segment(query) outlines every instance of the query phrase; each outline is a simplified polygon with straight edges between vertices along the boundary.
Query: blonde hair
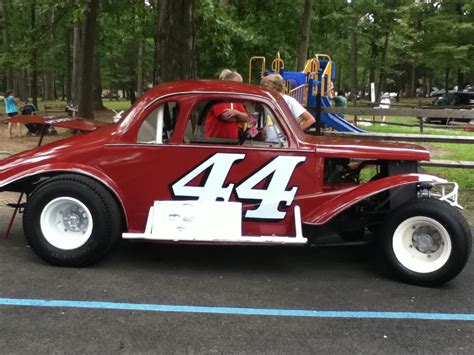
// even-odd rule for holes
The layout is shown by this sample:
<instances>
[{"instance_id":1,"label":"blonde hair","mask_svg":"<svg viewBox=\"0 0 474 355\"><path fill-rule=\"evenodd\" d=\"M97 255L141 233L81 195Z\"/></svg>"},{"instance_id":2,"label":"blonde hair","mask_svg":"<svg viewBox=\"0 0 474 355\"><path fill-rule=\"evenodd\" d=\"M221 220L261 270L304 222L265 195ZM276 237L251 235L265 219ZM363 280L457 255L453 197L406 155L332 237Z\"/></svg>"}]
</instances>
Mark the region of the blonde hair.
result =
<instances>
[{"instance_id":1,"label":"blonde hair","mask_svg":"<svg viewBox=\"0 0 474 355\"><path fill-rule=\"evenodd\" d=\"M225 77L231 73L232 73L232 70L228 69L223 69L219 75L219 77L218 75L219 80L225 80Z\"/></svg>"},{"instance_id":2,"label":"blonde hair","mask_svg":"<svg viewBox=\"0 0 474 355\"><path fill-rule=\"evenodd\" d=\"M233 71L228 69L224 69L219 76L219 80L229 81L242 82L242 77L237 71Z\"/></svg>"},{"instance_id":3,"label":"blonde hair","mask_svg":"<svg viewBox=\"0 0 474 355\"><path fill-rule=\"evenodd\" d=\"M285 81L281 75L279 74L271 74L262 78L261 84L264 88L275 91L282 94L285 92Z\"/></svg>"}]
</instances>

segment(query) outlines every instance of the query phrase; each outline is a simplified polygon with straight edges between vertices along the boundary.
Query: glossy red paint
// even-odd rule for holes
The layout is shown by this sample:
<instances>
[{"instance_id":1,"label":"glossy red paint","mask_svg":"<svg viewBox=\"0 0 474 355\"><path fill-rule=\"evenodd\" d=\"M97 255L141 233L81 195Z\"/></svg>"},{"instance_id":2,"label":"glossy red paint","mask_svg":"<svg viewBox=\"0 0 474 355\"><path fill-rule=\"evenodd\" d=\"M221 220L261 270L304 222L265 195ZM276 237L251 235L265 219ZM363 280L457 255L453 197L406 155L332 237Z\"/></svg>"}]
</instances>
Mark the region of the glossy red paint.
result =
<instances>
[{"instance_id":1,"label":"glossy red paint","mask_svg":"<svg viewBox=\"0 0 474 355\"><path fill-rule=\"evenodd\" d=\"M364 184L348 188L341 195L341 191L330 198L326 198L324 202L302 218L306 224L315 225L322 225L326 223L341 212L364 199L379 193L393 188L411 184L424 182L425 183L443 183L448 181L430 175L422 174L400 174L402 175L391 176Z\"/></svg>"},{"instance_id":2,"label":"glossy red paint","mask_svg":"<svg viewBox=\"0 0 474 355\"><path fill-rule=\"evenodd\" d=\"M304 222L318 225L326 222L356 201L391 187L421 181L419 177L412 175L402 175L395 178L364 185L340 186L327 191L323 189L324 159L341 157L363 159L406 160L429 160L429 153L422 147L404 144L378 143L352 139L342 139L310 136L303 133L280 98L276 97L256 86L222 81L183 81L166 84L150 90L134 104L119 123L103 126L89 125L91 133L67 138L11 157L2 161L0 165L0 191L8 191L13 182L48 173L75 173L90 176L103 183L114 193L123 209L129 232L144 232L148 210L155 200L175 200L171 186L199 165L217 154L239 154L244 157L234 163L226 176L225 186L235 185L229 200L238 200L236 188L278 157L300 157L304 162L296 164L284 191L296 189L296 196L289 206L281 203L278 210L287 213L283 219L243 219L243 235L294 235L293 206L297 204L301 207ZM259 103L269 108L288 140L288 147L236 145L212 143L185 143L186 123L201 102L219 99ZM146 117L156 108L167 102L176 102L179 108L175 127L169 142L163 144L137 143L138 131ZM243 200L244 212L257 209L262 199ZM253 188L265 189L269 179L263 179ZM73 121L64 121L61 127L72 128ZM193 184L199 184L198 178Z\"/></svg>"}]
</instances>

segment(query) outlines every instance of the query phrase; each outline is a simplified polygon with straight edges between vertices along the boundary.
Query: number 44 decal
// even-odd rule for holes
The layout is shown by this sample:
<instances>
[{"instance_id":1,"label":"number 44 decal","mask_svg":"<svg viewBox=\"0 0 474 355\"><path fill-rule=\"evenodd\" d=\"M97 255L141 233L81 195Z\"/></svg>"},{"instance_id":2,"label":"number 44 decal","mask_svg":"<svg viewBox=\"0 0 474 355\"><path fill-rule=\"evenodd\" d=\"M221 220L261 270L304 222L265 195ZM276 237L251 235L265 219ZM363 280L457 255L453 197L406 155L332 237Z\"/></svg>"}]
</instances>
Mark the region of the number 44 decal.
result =
<instances>
[{"instance_id":1,"label":"number 44 decal","mask_svg":"<svg viewBox=\"0 0 474 355\"><path fill-rule=\"evenodd\" d=\"M287 213L277 209L281 202L285 202L286 207L290 207L299 188L295 186L287 190L288 183L297 165L305 161L307 157L297 156L278 156L253 174L234 189L238 198L242 200L261 200L256 209L246 211L245 218L272 219L283 219ZM245 154L237 154L217 153L199 165L171 186L174 196L196 198L197 200L228 201L236 184L223 185L234 162L245 159ZM202 173L207 173L203 186L193 186L187 185ZM255 188L262 180L267 180L264 189Z\"/></svg>"}]
</instances>

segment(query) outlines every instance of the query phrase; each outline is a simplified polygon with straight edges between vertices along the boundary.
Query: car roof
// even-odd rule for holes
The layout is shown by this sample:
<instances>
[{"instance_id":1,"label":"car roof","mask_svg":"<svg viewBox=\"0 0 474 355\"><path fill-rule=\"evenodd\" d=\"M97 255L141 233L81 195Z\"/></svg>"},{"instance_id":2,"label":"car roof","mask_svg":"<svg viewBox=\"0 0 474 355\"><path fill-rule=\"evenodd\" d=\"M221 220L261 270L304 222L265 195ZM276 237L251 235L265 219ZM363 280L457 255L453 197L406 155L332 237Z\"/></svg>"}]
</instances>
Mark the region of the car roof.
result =
<instances>
[{"instance_id":1,"label":"car roof","mask_svg":"<svg viewBox=\"0 0 474 355\"><path fill-rule=\"evenodd\" d=\"M147 101L158 97L170 95L170 94L200 92L214 92L239 93L262 96L268 97L268 92L259 87L259 86L229 81L217 80L184 80L182 81L175 81L162 84L147 91L140 99Z\"/></svg>"}]
</instances>

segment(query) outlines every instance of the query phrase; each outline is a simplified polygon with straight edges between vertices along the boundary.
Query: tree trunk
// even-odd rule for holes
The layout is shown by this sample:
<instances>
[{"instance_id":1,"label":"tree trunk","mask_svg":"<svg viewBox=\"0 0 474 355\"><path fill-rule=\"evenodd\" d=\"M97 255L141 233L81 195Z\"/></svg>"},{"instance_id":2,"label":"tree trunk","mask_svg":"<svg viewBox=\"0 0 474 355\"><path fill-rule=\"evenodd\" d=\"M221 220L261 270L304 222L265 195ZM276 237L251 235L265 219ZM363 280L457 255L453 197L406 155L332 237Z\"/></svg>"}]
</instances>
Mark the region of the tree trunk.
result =
<instances>
[{"instance_id":1,"label":"tree trunk","mask_svg":"<svg viewBox=\"0 0 474 355\"><path fill-rule=\"evenodd\" d=\"M376 75L377 60L378 54L378 47L376 43L371 41L370 46L370 53L369 57L370 57L369 78L369 87L372 82L375 83Z\"/></svg>"},{"instance_id":2,"label":"tree trunk","mask_svg":"<svg viewBox=\"0 0 474 355\"><path fill-rule=\"evenodd\" d=\"M30 9L30 18L31 22L30 26L31 32L31 37L30 37L32 53L31 54L31 92L32 102L35 107L38 107L38 76L37 59L36 36L36 0L31 0Z\"/></svg>"},{"instance_id":3,"label":"tree trunk","mask_svg":"<svg viewBox=\"0 0 474 355\"><path fill-rule=\"evenodd\" d=\"M106 109L104 105L103 106L102 96L102 92L100 64L100 59L97 51L95 51L94 60L94 93L93 98L94 106L94 110L98 111L99 110L104 110Z\"/></svg>"},{"instance_id":4,"label":"tree trunk","mask_svg":"<svg viewBox=\"0 0 474 355\"><path fill-rule=\"evenodd\" d=\"M342 82L343 70L344 66L342 62L341 62L339 66L338 65L338 69L336 81L336 85L337 91L338 91L344 88L342 88Z\"/></svg>"},{"instance_id":5,"label":"tree trunk","mask_svg":"<svg viewBox=\"0 0 474 355\"><path fill-rule=\"evenodd\" d=\"M352 99L354 103L354 106L358 105L357 104L357 94L358 90L357 75L357 55L358 51L357 38L357 30L356 26L358 21L354 21L356 22L354 27L352 31L351 42L351 82L352 86L351 90L352 94Z\"/></svg>"},{"instance_id":6,"label":"tree trunk","mask_svg":"<svg viewBox=\"0 0 474 355\"><path fill-rule=\"evenodd\" d=\"M49 71L45 73L43 77L44 83L43 99L46 100L53 100L55 99L54 94L54 89L53 72Z\"/></svg>"},{"instance_id":7,"label":"tree trunk","mask_svg":"<svg viewBox=\"0 0 474 355\"><path fill-rule=\"evenodd\" d=\"M89 0L88 7L82 29L82 43L80 63L81 76L78 105L78 116L93 119L94 117L93 95L94 81L94 56L96 37L97 17L99 0Z\"/></svg>"},{"instance_id":8,"label":"tree trunk","mask_svg":"<svg viewBox=\"0 0 474 355\"><path fill-rule=\"evenodd\" d=\"M416 75L417 59L415 58L413 63L412 64L411 78L411 82L409 96L411 97L415 97L416 89Z\"/></svg>"},{"instance_id":9,"label":"tree trunk","mask_svg":"<svg viewBox=\"0 0 474 355\"><path fill-rule=\"evenodd\" d=\"M196 41L196 20L195 16L196 0L160 0L158 5L157 38L157 83L161 83L174 80L183 79L190 79L196 77L196 55L195 51Z\"/></svg>"},{"instance_id":10,"label":"tree trunk","mask_svg":"<svg viewBox=\"0 0 474 355\"><path fill-rule=\"evenodd\" d=\"M308 58L308 47L309 39L311 24L312 12L313 4L313 0L305 0L304 12L303 15L301 28L301 32L299 40L299 46L297 62L297 70L301 72L304 68L305 63Z\"/></svg>"},{"instance_id":11,"label":"tree trunk","mask_svg":"<svg viewBox=\"0 0 474 355\"><path fill-rule=\"evenodd\" d=\"M457 75L457 84L458 88L457 91L463 91L464 85L464 73L459 69L458 68Z\"/></svg>"},{"instance_id":12,"label":"tree trunk","mask_svg":"<svg viewBox=\"0 0 474 355\"><path fill-rule=\"evenodd\" d=\"M9 53L9 55L11 51L10 44L9 19L8 6L8 0L0 0L0 12L2 21L1 24L3 39L3 47L4 53ZM5 68L6 84L7 89L14 89L13 73L13 68L9 65Z\"/></svg>"},{"instance_id":13,"label":"tree trunk","mask_svg":"<svg viewBox=\"0 0 474 355\"><path fill-rule=\"evenodd\" d=\"M142 39L140 39L138 43L137 67L137 86L136 90L137 92L137 96L140 97L143 95L143 84L144 86L143 79L143 58L144 44Z\"/></svg>"},{"instance_id":14,"label":"tree trunk","mask_svg":"<svg viewBox=\"0 0 474 355\"><path fill-rule=\"evenodd\" d=\"M81 34L82 22L76 22L74 26L73 35L73 48L72 69L71 92L71 101L77 104L79 98L80 74L80 67L81 49L82 43L81 38L82 38Z\"/></svg>"},{"instance_id":15,"label":"tree trunk","mask_svg":"<svg viewBox=\"0 0 474 355\"><path fill-rule=\"evenodd\" d=\"M448 66L445 70L445 89L446 95L449 91L449 79L450 69ZM444 96L447 97L447 96L448 95Z\"/></svg>"},{"instance_id":16,"label":"tree trunk","mask_svg":"<svg viewBox=\"0 0 474 355\"><path fill-rule=\"evenodd\" d=\"M381 97L382 94L385 90L385 69L387 53L388 52L389 40L390 34L387 32L385 36L384 43L384 45L382 55L380 66L379 81L377 88L377 98Z\"/></svg>"},{"instance_id":17,"label":"tree trunk","mask_svg":"<svg viewBox=\"0 0 474 355\"><path fill-rule=\"evenodd\" d=\"M65 47L64 54L64 95L67 103L69 103L72 98L72 87L71 89L72 80L71 73L72 75L71 54L71 36L72 34L70 29L65 29L64 46Z\"/></svg>"},{"instance_id":18,"label":"tree trunk","mask_svg":"<svg viewBox=\"0 0 474 355\"><path fill-rule=\"evenodd\" d=\"M427 83L427 90L425 94L426 97L429 97L430 93L431 93L432 87L433 74L430 70Z\"/></svg>"},{"instance_id":19,"label":"tree trunk","mask_svg":"<svg viewBox=\"0 0 474 355\"><path fill-rule=\"evenodd\" d=\"M397 103L400 102L401 93L403 84L402 81L402 76L400 73L397 77L397 92L396 101Z\"/></svg>"},{"instance_id":20,"label":"tree trunk","mask_svg":"<svg viewBox=\"0 0 474 355\"><path fill-rule=\"evenodd\" d=\"M25 101L27 100L29 96L28 85L28 74L27 69L23 69L18 72L20 79L19 83L18 84L18 91L17 95L21 100Z\"/></svg>"}]
</instances>

